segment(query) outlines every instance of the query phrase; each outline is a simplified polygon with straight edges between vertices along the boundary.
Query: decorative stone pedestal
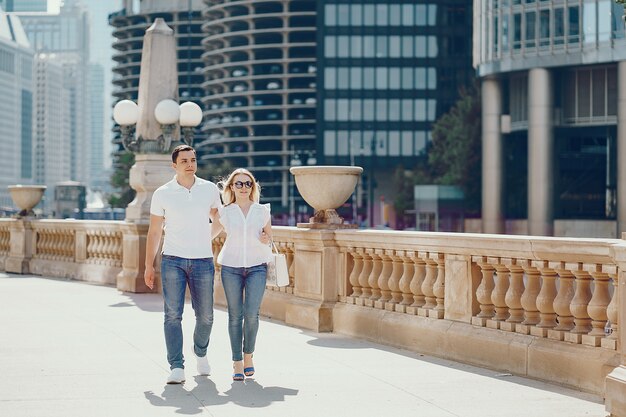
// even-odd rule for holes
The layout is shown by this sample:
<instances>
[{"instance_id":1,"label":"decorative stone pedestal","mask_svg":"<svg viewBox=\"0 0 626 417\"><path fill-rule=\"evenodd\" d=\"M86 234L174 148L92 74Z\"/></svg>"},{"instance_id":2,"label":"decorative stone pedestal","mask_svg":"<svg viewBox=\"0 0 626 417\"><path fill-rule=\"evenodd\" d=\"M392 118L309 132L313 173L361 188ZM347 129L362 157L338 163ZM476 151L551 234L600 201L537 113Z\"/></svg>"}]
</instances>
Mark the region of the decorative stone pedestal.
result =
<instances>
[{"instance_id":1,"label":"decorative stone pedestal","mask_svg":"<svg viewBox=\"0 0 626 417\"><path fill-rule=\"evenodd\" d=\"M171 156L162 154L136 154L135 159L135 163L131 169L129 181L131 187L137 192L134 200L128 206L126 210L126 221L139 224L142 223L149 223L151 198L154 191L159 187L172 179L175 173L171 167Z\"/></svg>"},{"instance_id":2,"label":"decorative stone pedestal","mask_svg":"<svg viewBox=\"0 0 626 417\"><path fill-rule=\"evenodd\" d=\"M29 264L34 251L34 246L32 226L29 220L21 219L11 223L11 228L10 232L11 238L9 255L5 262L5 268L6 272L21 274L26 274L30 273Z\"/></svg>"}]
</instances>

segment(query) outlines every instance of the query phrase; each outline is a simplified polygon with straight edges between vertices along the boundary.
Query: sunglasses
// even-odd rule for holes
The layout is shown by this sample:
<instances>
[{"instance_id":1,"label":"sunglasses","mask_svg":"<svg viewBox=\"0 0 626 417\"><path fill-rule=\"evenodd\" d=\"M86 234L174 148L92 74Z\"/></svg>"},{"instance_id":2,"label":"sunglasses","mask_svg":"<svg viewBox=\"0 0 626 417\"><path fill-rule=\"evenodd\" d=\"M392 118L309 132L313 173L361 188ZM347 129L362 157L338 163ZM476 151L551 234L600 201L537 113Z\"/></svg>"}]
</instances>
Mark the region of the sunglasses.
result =
<instances>
[{"instance_id":1,"label":"sunglasses","mask_svg":"<svg viewBox=\"0 0 626 417\"><path fill-rule=\"evenodd\" d=\"M234 186L239 189L243 188L244 186L249 189L252 188L253 184L251 181L244 181L246 182L236 181L238 182L234 182Z\"/></svg>"}]
</instances>

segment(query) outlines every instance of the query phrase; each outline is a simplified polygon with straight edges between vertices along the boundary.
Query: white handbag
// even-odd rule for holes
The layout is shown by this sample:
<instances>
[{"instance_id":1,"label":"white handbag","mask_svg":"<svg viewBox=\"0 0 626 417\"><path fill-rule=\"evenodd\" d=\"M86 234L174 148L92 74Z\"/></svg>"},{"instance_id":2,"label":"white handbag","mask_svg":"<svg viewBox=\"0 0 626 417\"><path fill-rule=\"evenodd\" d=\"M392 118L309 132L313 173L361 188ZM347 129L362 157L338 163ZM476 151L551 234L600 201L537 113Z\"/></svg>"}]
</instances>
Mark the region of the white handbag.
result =
<instances>
[{"instance_id":1,"label":"white handbag","mask_svg":"<svg viewBox=\"0 0 626 417\"><path fill-rule=\"evenodd\" d=\"M283 254L278 252L276 245L272 241L272 254L270 260L267 264L267 275L266 284L270 286L279 287L289 286L289 273L287 265L286 256Z\"/></svg>"}]
</instances>

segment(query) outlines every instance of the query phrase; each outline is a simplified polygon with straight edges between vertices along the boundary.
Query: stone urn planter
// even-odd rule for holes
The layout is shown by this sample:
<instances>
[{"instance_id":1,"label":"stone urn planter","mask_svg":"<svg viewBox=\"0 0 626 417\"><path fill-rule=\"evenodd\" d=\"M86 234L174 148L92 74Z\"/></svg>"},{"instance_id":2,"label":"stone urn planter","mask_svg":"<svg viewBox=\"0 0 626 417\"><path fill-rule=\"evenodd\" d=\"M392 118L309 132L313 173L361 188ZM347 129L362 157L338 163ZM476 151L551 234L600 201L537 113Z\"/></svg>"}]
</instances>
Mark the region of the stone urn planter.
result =
<instances>
[{"instance_id":1,"label":"stone urn planter","mask_svg":"<svg viewBox=\"0 0 626 417\"><path fill-rule=\"evenodd\" d=\"M310 223L299 223L297 227L322 228L356 228L358 225L344 224L344 220L337 214L336 209L346 202L353 192L360 176L364 168L352 166L302 166L300 167L291 167L290 171L294 177L297 188L301 195L308 204L315 209L314 217L310 218Z\"/></svg>"},{"instance_id":2,"label":"stone urn planter","mask_svg":"<svg viewBox=\"0 0 626 417\"><path fill-rule=\"evenodd\" d=\"M20 210L19 217L22 217L34 215L33 208L40 202L47 187L43 185L12 185L7 187L14 203Z\"/></svg>"}]
</instances>

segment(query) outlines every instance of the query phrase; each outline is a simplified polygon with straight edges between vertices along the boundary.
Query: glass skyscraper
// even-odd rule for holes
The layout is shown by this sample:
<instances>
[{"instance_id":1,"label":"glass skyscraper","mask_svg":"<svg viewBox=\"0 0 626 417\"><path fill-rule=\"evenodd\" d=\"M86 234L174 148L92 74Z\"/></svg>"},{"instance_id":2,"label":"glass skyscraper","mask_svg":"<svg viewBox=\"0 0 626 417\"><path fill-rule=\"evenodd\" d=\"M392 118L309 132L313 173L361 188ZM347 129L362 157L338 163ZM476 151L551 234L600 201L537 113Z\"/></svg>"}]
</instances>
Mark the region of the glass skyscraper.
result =
<instances>
[{"instance_id":1,"label":"glass skyscraper","mask_svg":"<svg viewBox=\"0 0 626 417\"><path fill-rule=\"evenodd\" d=\"M368 1L326 0L318 3L318 90L319 104L317 143L318 152L324 164L359 165L365 167L364 178L370 191L367 200L371 212L364 217L377 216L369 224L380 224L381 220L373 209L374 202L385 196L391 201L390 181L395 167L401 164L406 168L411 168L417 158L424 157L434 121L451 107L458 98L460 88L469 84L474 76L471 66L471 1L461 0L423 2L391 0L387 1Z\"/></svg>"},{"instance_id":2,"label":"glass skyscraper","mask_svg":"<svg viewBox=\"0 0 626 417\"><path fill-rule=\"evenodd\" d=\"M626 229L626 127L626 99L626 41L624 37L623 7L608 0L563 1L507 0L488 0L477 4L474 10L474 64L481 79L483 124L483 231L562 236L614 237ZM507 220L519 219L516 226Z\"/></svg>"}]
</instances>

